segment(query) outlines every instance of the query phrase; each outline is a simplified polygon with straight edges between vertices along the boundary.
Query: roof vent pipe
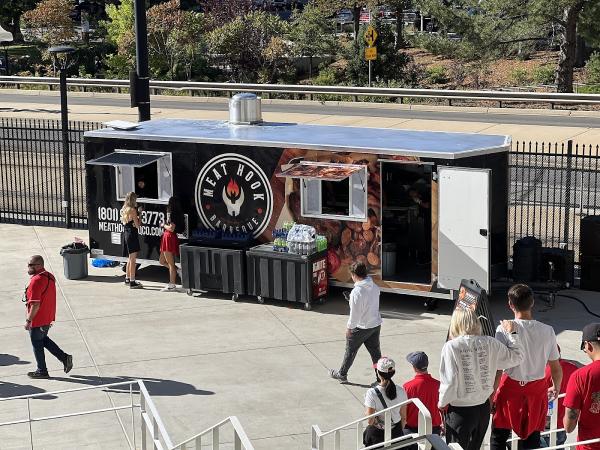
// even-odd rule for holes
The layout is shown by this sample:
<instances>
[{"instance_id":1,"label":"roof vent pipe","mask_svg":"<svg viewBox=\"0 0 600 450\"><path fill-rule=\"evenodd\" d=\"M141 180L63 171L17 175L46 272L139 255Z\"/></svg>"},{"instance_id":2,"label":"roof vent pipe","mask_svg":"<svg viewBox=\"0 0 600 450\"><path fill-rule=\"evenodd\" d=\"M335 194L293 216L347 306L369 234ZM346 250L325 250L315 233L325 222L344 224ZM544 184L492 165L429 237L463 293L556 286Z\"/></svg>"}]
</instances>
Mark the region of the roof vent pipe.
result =
<instances>
[{"instance_id":1,"label":"roof vent pipe","mask_svg":"<svg viewBox=\"0 0 600 450\"><path fill-rule=\"evenodd\" d=\"M242 125L257 124L262 122L261 102L261 98L252 93L239 93L232 97L229 102L229 123L233 125Z\"/></svg>"}]
</instances>

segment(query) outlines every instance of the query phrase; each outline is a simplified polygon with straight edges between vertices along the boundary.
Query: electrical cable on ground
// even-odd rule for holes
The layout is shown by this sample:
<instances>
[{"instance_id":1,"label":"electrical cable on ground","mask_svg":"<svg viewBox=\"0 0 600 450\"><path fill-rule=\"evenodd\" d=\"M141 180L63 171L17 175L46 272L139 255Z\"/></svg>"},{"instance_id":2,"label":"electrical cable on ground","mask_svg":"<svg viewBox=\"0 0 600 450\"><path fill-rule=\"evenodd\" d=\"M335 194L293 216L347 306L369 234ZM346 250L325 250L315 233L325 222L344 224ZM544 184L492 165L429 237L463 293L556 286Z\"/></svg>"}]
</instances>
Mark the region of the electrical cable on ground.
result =
<instances>
[{"instance_id":1,"label":"electrical cable on ground","mask_svg":"<svg viewBox=\"0 0 600 450\"><path fill-rule=\"evenodd\" d=\"M556 296L558 296L571 299L576 301L582 305L587 312L591 315L595 317L600 318L600 315L591 311L585 303L581 300L573 296L557 293Z\"/></svg>"}]
</instances>

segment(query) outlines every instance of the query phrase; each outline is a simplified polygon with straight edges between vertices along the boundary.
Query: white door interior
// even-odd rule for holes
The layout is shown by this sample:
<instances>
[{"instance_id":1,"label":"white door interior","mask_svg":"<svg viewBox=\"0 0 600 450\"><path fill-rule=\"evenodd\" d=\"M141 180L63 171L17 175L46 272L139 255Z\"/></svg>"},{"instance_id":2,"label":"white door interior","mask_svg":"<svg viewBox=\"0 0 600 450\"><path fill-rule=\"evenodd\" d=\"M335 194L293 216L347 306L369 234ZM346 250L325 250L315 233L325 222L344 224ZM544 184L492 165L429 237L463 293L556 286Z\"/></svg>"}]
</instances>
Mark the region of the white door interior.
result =
<instances>
[{"instance_id":1,"label":"white door interior","mask_svg":"<svg viewBox=\"0 0 600 450\"><path fill-rule=\"evenodd\" d=\"M457 290L462 279L474 279L489 293L490 256L489 241L490 178L491 174L489 169L478 169L447 167L438 167L439 191L438 258L438 285L443 288Z\"/></svg>"}]
</instances>

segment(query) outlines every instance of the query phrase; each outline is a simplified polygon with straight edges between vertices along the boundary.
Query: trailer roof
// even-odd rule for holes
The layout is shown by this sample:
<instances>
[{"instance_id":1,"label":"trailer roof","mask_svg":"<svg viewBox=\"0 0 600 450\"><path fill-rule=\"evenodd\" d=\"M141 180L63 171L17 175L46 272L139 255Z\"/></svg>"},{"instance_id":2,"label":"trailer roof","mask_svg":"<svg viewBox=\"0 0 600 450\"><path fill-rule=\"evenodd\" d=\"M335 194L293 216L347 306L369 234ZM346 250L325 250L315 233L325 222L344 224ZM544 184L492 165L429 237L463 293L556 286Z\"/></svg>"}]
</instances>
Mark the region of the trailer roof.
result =
<instances>
[{"instance_id":1,"label":"trailer roof","mask_svg":"<svg viewBox=\"0 0 600 450\"><path fill-rule=\"evenodd\" d=\"M393 129L314 125L290 123L265 123L258 125L230 125L226 121L165 119L140 122L138 128L131 130L119 130L108 128L85 132L86 137L135 140L204 143L310 149L329 151L359 151L367 153L447 159L456 159L471 156L508 151L511 141L509 136L466 133L424 131Z\"/></svg>"}]
</instances>

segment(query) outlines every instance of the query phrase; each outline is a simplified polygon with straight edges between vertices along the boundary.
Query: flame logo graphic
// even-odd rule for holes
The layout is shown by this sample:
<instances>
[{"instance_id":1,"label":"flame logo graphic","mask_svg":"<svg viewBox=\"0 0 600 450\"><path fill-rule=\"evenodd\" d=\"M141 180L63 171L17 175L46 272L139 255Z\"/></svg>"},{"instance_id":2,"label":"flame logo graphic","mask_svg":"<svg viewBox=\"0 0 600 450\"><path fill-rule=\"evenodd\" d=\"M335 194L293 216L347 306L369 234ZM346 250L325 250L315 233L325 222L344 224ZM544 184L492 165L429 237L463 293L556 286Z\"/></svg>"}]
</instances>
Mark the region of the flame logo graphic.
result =
<instances>
[{"instance_id":1,"label":"flame logo graphic","mask_svg":"<svg viewBox=\"0 0 600 450\"><path fill-rule=\"evenodd\" d=\"M230 179L230 180L226 187L226 195L233 201L237 200L240 195L240 189L238 184L232 179Z\"/></svg>"}]
</instances>

